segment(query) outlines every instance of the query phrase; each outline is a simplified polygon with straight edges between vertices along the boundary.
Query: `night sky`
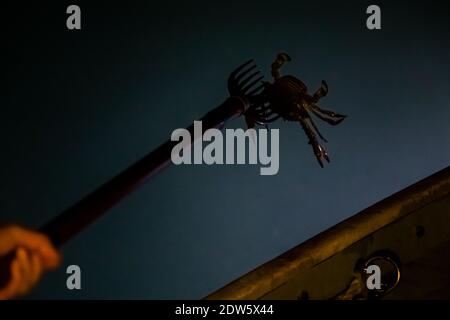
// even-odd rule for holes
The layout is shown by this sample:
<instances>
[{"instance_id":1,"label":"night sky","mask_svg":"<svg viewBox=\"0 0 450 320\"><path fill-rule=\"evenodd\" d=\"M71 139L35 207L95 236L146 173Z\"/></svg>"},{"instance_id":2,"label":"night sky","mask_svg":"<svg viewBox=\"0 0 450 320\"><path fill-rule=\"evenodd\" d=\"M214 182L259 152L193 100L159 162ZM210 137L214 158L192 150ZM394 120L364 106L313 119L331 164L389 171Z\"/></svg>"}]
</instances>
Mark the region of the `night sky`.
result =
<instances>
[{"instance_id":1,"label":"night sky","mask_svg":"<svg viewBox=\"0 0 450 320\"><path fill-rule=\"evenodd\" d=\"M349 115L343 123L335 127L316 121L329 143L325 145L332 162L320 169L301 128L297 123L279 121L270 127L280 129L280 171L276 176L259 176L259 165L172 166L110 211L108 215L63 247L64 262L60 269L45 276L30 298L138 298L143 299L200 298L250 270L389 195L449 165L450 153L450 1L297 1L209 1L119 2L60 2L36 1L7 6L2 2L1 16L2 40L0 115L0 220L38 227L159 145L177 128L185 127L227 98L226 77L235 67L252 57L270 81L270 65L278 52L286 52L294 59L281 71L301 78L313 93L325 79L329 86L329 94L319 102L324 108ZM65 268L71 264L80 265L82 272L82 291L67 291ZM382 30L370 31L366 28L366 7L374 2L382 9ZM82 31L66 30L66 7L78 3L82 12ZM226 124L228 128L244 127L244 119L236 119Z\"/></svg>"}]
</instances>

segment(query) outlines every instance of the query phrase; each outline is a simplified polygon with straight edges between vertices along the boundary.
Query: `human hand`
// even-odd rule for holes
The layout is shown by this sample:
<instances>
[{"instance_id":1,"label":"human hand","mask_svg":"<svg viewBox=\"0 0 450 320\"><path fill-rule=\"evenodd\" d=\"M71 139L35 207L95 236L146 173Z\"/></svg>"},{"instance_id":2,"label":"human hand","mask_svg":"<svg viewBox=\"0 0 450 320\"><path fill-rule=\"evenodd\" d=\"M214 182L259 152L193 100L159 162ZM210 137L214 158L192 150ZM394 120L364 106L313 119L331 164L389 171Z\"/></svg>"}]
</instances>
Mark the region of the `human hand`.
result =
<instances>
[{"instance_id":1,"label":"human hand","mask_svg":"<svg viewBox=\"0 0 450 320\"><path fill-rule=\"evenodd\" d=\"M12 225L0 228L0 259L7 259L7 257L11 257L8 264L10 276L6 284L0 288L0 299L11 299L28 293L37 283L40 279L44 271L50 270L56 268L60 262L60 256L50 240L44 235L36 231L29 230L19 226ZM0 270L0 273L7 273L8 270Z\"/></svg>"}]
</instances>

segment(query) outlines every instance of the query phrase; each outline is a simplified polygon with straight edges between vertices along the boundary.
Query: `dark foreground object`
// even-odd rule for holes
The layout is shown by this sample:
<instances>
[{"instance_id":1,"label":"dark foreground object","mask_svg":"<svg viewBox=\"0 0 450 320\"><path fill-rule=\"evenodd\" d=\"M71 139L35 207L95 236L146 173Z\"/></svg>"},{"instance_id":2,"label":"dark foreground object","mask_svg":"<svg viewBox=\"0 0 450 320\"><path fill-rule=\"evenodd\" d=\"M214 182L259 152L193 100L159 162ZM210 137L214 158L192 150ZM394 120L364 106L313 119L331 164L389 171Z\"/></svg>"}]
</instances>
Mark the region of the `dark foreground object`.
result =
<instances>
[{"instance_id":1,"label":"dark foreground object","mask_svg":"<svg viewBox=\"0 0 450 320\"><path fill-rule=\"evenodd\" d=\"M206 297L208 299L368 299L372 298L393 299L450 299L450 166L381 201L299 245L276 258L262 265ZM386 271L382 278L389 286L395 285L390 291L387 286L379 292L367 289L362 268L367 261L379 263L382 272Z\"/></svg>"}]
</instances>

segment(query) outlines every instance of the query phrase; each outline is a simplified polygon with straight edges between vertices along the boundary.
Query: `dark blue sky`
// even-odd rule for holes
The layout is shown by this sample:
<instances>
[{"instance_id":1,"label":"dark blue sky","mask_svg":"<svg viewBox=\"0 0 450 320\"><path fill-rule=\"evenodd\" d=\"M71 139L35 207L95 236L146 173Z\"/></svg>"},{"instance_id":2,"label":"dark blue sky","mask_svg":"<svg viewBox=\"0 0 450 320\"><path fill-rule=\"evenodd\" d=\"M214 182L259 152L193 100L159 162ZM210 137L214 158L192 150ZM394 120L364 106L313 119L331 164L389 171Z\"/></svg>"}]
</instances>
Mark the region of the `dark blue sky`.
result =
<instances>
[{"instance_id":1,"label":"dark blue sky","mask_svg":"<svg viewBox=\"0 0 450 320\"><path fill-rule=\"evenodd\" d=\"M63 248L64 264L60 270L46 276L32 297L45 298L200 298L255 267L379 200L448 165L450 158L450 3L443 1L376 1L382 10L382 31L368 31L365 27L367 1L295 1L278 2L190 1L180 5L170 2L156 4L127 2L122 4L78 2L82 11L82 31L69 32L65 27L65 9L70 3L50 4L45 1L8 8L2 29L8 33L1 46L7 58L2 61L3 86L0 103L0 178L0 219L38 227L163 142L174 129L186 126L226 98L226 76L233 68L252 57L270 81L270 63L278 52L287 52L294 60L282 70L301 78L313 92L323 79L329 83L329 95L320 102L324 107L350 116L337 128L316 121L329 143L325 145L332 162L321 170L299 125L280 121L272 127L280 129L280 170L277 176L260 176L258 166L173 166L112 210L108 215ZM69 292L65 286L65 265L78 264L82 270L82 291ZM227 124L231 128L245 126L242 118Z\"/></svg>"}]
</instances>

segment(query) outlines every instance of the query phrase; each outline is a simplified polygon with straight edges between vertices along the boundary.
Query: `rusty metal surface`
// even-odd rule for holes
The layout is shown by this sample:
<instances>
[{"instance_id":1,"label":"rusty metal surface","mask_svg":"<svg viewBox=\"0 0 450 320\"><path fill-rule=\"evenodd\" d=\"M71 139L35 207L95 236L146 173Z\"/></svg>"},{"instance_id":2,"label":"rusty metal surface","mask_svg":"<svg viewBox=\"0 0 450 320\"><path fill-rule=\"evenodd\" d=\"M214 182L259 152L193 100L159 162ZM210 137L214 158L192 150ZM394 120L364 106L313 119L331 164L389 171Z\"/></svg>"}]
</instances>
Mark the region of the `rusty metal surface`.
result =
<instances>
[{"instance_id":1,"label":"rusty metal surface","mask_svg":"<svg viewBox=\"0 0 450 320\"><path fill-rule=\"evenodd\" d=\"M441 199L450 197L450 166L381 201L349 218L288 251L248 273L206 297L206 299L250 299L273 298L283 298L282 294L275 295L271 293L291 282L301 273L314 267L337 255L346 249L387 226L392 225L413 213ZM440 219L444 219L449 215L441 210Z\"/></svg>"}]
</instances>

